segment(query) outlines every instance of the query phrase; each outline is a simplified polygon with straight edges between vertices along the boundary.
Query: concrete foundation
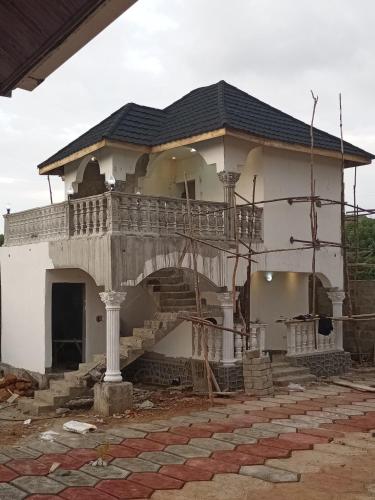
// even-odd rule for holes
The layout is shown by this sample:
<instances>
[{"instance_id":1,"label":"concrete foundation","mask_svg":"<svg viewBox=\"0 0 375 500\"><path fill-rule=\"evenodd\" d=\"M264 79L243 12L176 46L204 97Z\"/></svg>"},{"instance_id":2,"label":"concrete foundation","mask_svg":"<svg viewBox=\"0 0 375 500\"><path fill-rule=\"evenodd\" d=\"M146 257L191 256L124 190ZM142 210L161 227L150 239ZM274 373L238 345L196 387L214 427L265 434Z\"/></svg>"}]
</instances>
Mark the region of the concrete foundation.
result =
<instances>
[{"instance_id":1,"label":"concrete foundation","mask_svg":"<svg viewBox=\"0 0 375 500\"><path fill-rule=\"evenodd\" d=\"M103 416L111 416L115 414L121 414L126 410L132 408L133 402L133 385L129 382L117 382L108 383L105 382L101 383L97 383L94 387L94 412Z\"/></svg>"}]
</instances>

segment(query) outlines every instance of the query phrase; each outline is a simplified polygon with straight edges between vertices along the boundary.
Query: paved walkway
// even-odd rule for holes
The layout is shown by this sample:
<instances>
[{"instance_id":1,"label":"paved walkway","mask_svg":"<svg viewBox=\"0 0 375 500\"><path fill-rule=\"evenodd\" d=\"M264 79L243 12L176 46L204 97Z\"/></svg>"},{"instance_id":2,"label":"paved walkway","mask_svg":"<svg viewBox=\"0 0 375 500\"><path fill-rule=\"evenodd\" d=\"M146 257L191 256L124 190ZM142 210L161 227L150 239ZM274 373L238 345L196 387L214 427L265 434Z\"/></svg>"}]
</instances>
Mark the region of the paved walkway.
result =
<instances>
[{"instance_id":1,"label":"paved walkway","mask_svg":"<svg viewBox=\"0 0 375 500\"><path fill-rule=\"evenodd\" d=\"M300 393L293 393L257 399L241 396L207 410L149 423L135 423L84 436L61 431L54 442L43 441L37 436L26 438L19 446L0 447L0 500L32 499L37 500L69 499L90 500L139 499L150 498L154 500L223 499L295 499L336 498L359 499L372 498L375 493L375 440L369 431L375 428L375 397L335 386L321 385ZM89 462L104 454L110 464L106 467L93 467ZM51 465L56 462L62 465L53 473L49 473Z\"/></svg>"}]
</instances>

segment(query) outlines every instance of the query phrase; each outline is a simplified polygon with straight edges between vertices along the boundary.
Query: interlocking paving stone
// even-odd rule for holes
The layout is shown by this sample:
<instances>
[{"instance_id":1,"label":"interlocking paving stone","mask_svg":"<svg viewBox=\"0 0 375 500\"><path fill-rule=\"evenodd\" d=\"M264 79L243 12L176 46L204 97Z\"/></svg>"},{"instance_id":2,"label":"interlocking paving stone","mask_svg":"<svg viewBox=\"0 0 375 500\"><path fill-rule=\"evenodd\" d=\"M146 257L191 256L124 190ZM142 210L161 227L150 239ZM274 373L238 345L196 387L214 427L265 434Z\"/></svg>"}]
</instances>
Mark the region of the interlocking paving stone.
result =
<instances>
[{"instance_id":1,"label":"interlocking paving stone","mask_svg":"<svg viewBox=\"0 0 375 500\"><path fill-rule=\"evenodd\" d=\"M189 438L194 437L211 437L214 431L210 431L205 429L200 429L196 427L172 427L170 430L171 433L185 436Z\"/></svg>"},{"instance_id":2,"label":"interlocking paving stone","mask_svg":"<svg viewBox=\"0 0 375 500\"><path fill-rule=\"evenodd\" d=\"M113 495L109 495L102 491L96 489L92 487L71 487L64 490L59 494L59 498L64 498L68 500L112 500L114 499ZM126 498L125 496L121 498Z\"/></svg>"},{"instance_id":3,"label":"interlocking paving stone","mask_svg":"<svg viewBox=\"0 0 375 500\"><path fill-rule=\"evenodd\" d=\"M34 475L38 475L40 476L45 475L49 472L49 468L45 465L35 460L31 459L25 459L23 460L13 460L7 463L7 466L21 475L29 476Z\"/></svg>"},{"instance_id":4,"label":"interlocking paving stone","mask_svg":"<svg viewBox=\"0 0 375 500\"><path fill-rule=\"evenodd\" d=\"M76 449L70 450L67 454L67 455L77 459L80 460L84 460L84 462L87 462L98 459L98 451L94 449L86 449L78 448ZM106 459L108 459L107 456Z\"/></svg>"},{"instance_id":5,"label":"interlocking paving stone","mask_svg":"<svg viewBox=\"0 0 375 500\"><path fill-rule=\"evenodd\" d=\"M373 407L369 407L364 404L360 403L357 404L355 403L351 404L342 404L338 405L338 408L341 408L352 409L360 411L366 414L367 413L375 410L374 409Z\"/></svg>"},{"instance_id":6,"label":"interlocking paving stone","mask_svg":"<svg viewBox=\"0 0 375 500\"><path fill-rule=\"evenodd\" d=\"M244 405L253 406L261 408L280 407L280 402L273 401L271 397L271 399L270 401L258 400L251 401L247 403L248 402L244 402Z\"/></svg>"},{"instance_id":7,"label":"interlocking paving stone","mask_svg":"<svg viewBox=\"0 0 375 500\"><path fill-rule=\"evenodd\" d=\"M207 418L211 421L221 420L222 419L226 419L226 415L220 414L215 412L203 411L201 412L192 412L190 415L198 417L203 417Z\"/></svg>"},{"instance_id":8,"label":"interlocking paving stone","mask_svg":"<svg viewBox=\"0 0 375 500\"><path fill-rule=\"evenodd\" d=\"M205 449L199 448L189 445L170 445L165 448L165 451L185 458L204 457L208 457L211 453L211 451Z\"/></svg>"},{"instance_id":9,"label":"interlocking paving stone","mask_svg":"<svg viewBox=\"0 0 375 500\"><path fill-rule=\"evenodd\" d=\"M29 493L42 494L56 494L63 490L65 486L49 477L43 476L22 476L12 481L12 484L20 488Z\"/></svg>"},{"instance_id":10,"label":"interlocking paving stone","mask_svg":"<svg viewBox=\"0 0 375 500\"><path fill-rule=\"evenodd\" d=\"M241 465L239 466L246 465L252 465L263 464L266 459L257 455L251 455L234 450L235 451L222 451L214 452L210 458L220 461L228 462L232 464Z\"/></svg>"},{"instance_id":11,"label":"interlocking paving stone","mask_svg":"<svg viewBox=\"0 0 375 500\"><path fill-rule=\"evenodd\" d=\"M208 481L212 479L213 474L211 471L204 469L200 469L195 467L191 467L187 465L168 465L164 466L160 469L160 473L168 477L174 478L180 480L184 482L189 481Z\"/></svg>"},{"instance_id":12,"label":"interlocking paving stone","mask_svg":"<svg viewBox=\"0 0 375 500\"><path fill-rule=\"evenodd\" d=\"M326 407L322 409L325 412L329 412L333 413L342 414L349 416L364 415L364 412L354 409L356 408L351 409L339 407Z\"/></svg>"},{"instance_id":13,"label":"interlocking paving stone","mask_svg":"<svg viewBox=\"0 0 375 500\"><path fill-rule=\"evenodd\" d=\"M96 477L89 475L85 473L80 470L71 470L68 475L61 475L58 469L57 471L49 475L49 478L52 478L61 483L68 486L93 486L99 481Z\"/></svg>"},{"instance_id":14,"label":"interlocking paving stone","mask_svg":"<svg viewBox=\"0 0 375 500\"><path fill-rule=\"evenodd\" d=\"M331 430L346 432L358 432L359 428L354 426L346 425L335 423L333 424L321 424L320 428Z\"/></svg>"},{"instance_id":15,"label":"interlocking paving stone","mask_svg":"<svg viewBox=\"0 0 375 500\"><path fill-rule=\"evenodd\" d=\"M53 463L59 463L61 468L68 469L78 469L84 465L86 461L85 459L71 456L66 454L50 454L46 455L43 455L36 460L50 468Z\"/></svg>"},{"instance_id":16,"label":"interlocking paving stone","mask_svg":"<svg viewBox=\"0 0 375 500\"><path fill-rule=\"evenodd\" d=\"M4 465L0 465L0 483L3 482L7 482L18 477L18 473L17 473Z\"/></svg>"},{"instance_id":17,"label":"interlocking paving stone","mask_svg":"<svg viewBox=\"0 0 375 500\"><path fill-rule=\"evenodd\" d=\"M59 496L53 495L35 494L34 494L27 497L28 500L61 500L61 497Z\"/></svg>"},{"instance_id":18,"label":"interlocking paving stone","mask_svg":"<svg viewBox=\"0 0 375 500\"><path fill-rule=\"evenodd\" d=\"M298 402L292 407L299 408L306 411L313 410L321 410L324 405L325 404L321 403L311 400L307 401L304 401ZM292 406L290 405L289 405L290 407ZM287 405L282 405L285 406Z\"/></svg>"},{"instance_id":19,"label":"interlocking paving stone","mask_svg":"<svg viewBox=\"0 0 375 500\"><path fill-rule=\"evenodd\" d=\"M252 444L257 442L257 440L258 439L247 436L239 434L231 433L216 433L211 436L215 439L231 443L235 445L244 444Z\"/></svg>"},{"instance_id":20,"label":"interlocking paving stone","mask_svg":"<svg viewBox=\"0 0 375 500\"><path fill-rule=\"evenodd\" d=\"M294 442L314 444L321 444L329 442L329 438L321 436L312 436L314 435L299 433L300 432L293 434L287 433L289 434L280 434L280 439L286 439L289 441Z\"/></svg>"},{"instance_id":21,"label":"interlocking paving stone","mask_svg":"<svg viewBox=\"0 0 375 500\"><path fill-rule=\"evenodd\" d=\"M268 446L285 449L292 451L299 450L307 450L313 448L313 443L308 443L288 440L285 436L285 438L265 438L260 440L259 443L261 445Z\"/></svg>"},{"instance_id":22,"label":"interlocking paving stone","mask_svg":"<svg viewBox=\"0 0 375 500\"><path fill-rule=\"evenodd\" d=\"M191 459L187 460L186 465L190 467L195 467L201 470L206 470L215 474L220 473L237 473L239 470L239 465L217 460L210 458L197 458L195 459Z\"/></svg>"},{"instance_id":23,"label":"interlocking paving stone","mask_svg":"<svg viewBox=\"0 0 375 500\"><path fill-rule=\"evenodd\" d=\"M338 413L333 413L325 411L308 411L307 410L306 415L313 416L330 419L330 420L341 419L348 419L348 416Z\"/></svg>"},{"instance_id":24,"label":"interlocking paving stone","mask_svg":"<svg viewBox=\"0 0 375 500\"><path fill-rule=\"evenodd\" d=\"M236 448L236 451L265 458L265 459L272 458L284 458L290 456L291 452L290 449L270 447L259 444L254 444L252 445L241 445Z\"/></svg>"},{"instance_id":25,"label":"interlocking paving stone","mask_svg":"<svg viewBox=\"0 0 375 500\"><path fill-rule=\"evenodd\" d=\"M0 453L0 464L3 464L11 460L11 457L5 455Z\"/></svg>"},{"instance_id":26,"label":"interlocking paving stone","mask_svg":"<svg viewBox=\"0 0 375 500\"><path fill-rule=\"evenodd\" d=\"M225 450L230 450L235 448L234 444L218 440L211 438L192 438L189 443L189 445L196 446L196 447L205 449L210 451Z\"/></svg>"},{"instance_id":27,"label":"interlocking paving stone","mask_svg":"<svg viewBox=\"0 0 375 500\"><path fill-rule=\"evenodd\" d=\"M100 444L120 444L123 439L124 438L109 433L107 432L95 432L95 434L92 434L93 439Z\"/></svg>"},{"instance_id":28,"label":"interlocking paving stone","mask_svg":"<svg viewBox=\"0 0 375 500\"><path fill-rule=\"evenodd\" d=\"M305 422L312 424L312 426L317 425L324 424L328 424L332 423L332 420L327 418L320 417L309 415L292 415L290 419Z\"/></svg>"},{"instance_id":29,"label":"interlocking paving stone","mask_svg":"<svg viewBox=\"0 0 375 500\"><path fill-rule=\"evenodd\" d=\"M110 464L104 467L101 467L89 465L85 465L79 469L83 472L93 476L99 479L124 479L131 473L126 470L115 466Z\"/></svg>"},{"instance_id":30,"label":"interlocking paving stone","mask_svg":"<svg viewBox=\"0 0 375 500\"><path fill-rule=\"evenodd\" d=\"M169 428L171 425L170 419L156 419L149 422L149 423L153 425L161 427L165 429L166 428L170 429ZM151 431L154 432L160 432L158 431Z\"/></svg>"},{"instance_id":31,"label":"interlocking paving stone","mask_svg":"<svg viewBox=\"0 0 375 500\"><path fill-rule=\"evenodd\" d=\"M172 444L187 444L189 440L189 437L169 432L165 432L161 433L153 433L148 435L147 438L153 441L155 441L165 445Z\"/></svg>"},{"instance_id":32,"label":"interlocking paving stone","mask_svg":"<svg viewBox=\"0 0 375 500\"><path fill-rule=\"evenodd\" d=\"M128 424L129 428L141 431L148 433L153 432L164 432L169 430L169 427L165 426L156 425L156 424L149 423L143 422L145 423L140 423Z\"/></svg>"},{"instance_id":33,"label":"interlocking paving stone","mask_svg":"<svg viewBox=\"0 0 375 500\"><path fill-rule=\"evenodd\" d=\"M354 404L352 405L357 406L363 406L369 408L375 409L375 403L367 401L361 401L363 402L356 401L352 403Z\"/></svg>"},{"instance_id":34,"label":"interlocking paving stone","mask_svg":"<svg viewBox=\"0 0 375 500\"><path fill-rule=\"evenodd\" d=\"M111 445L106 448L106 453L111 456L115 458L126 458L135 457L139 454L139 450L125 446L119 445Z\"/></svg>"},{"instance_id":35,"label":"interlocking paving stone","mask_svg":"<svg viewBox=\"0 0 375 500\"><path fill-rule=\"evenodd\" d=\"M285 427L284 425L281 425L273 423L257 423L253 425L253 429L258 429L272 432L277 433L285 432L289 432L291 433L296 432L294 428Z\"/></svg>"},{"instance_id":36,"label":"interlocking paving stone","mask_svg":"<svg viewBox=\"0 0 375 500\"><path fill-rule=\"evenodd\" d=\"M263 429L255 428L250 427L252 428L242 428L236 429L234 430L234 434L238 434L248 436L257 439L269 437L277 437L278 433Z\"/></svg>"},{"instance_id":37,"label":"interlocking paving stone","mask_svg":"<svg viewBox=\"0 0 375 500\"><path fill-rule=\"evenodd\" d=\"M145 451L160 451L164 449L165 445L157 442L156 441L152 441L146 438L135 438L131 439L126 439L121 443L125 446L128 447L133 448L140 451L140 452Z\"/></svg>"},{"instance_id":38,"label":"interlocking paving stone","mask_svg":"<svg viewBox=\"0 0 375 500\"><path fill-rule=\"evenodd\" d=\"M86 436L70 434L67 433L62 435L55 438L55 441L66 446L70 448L96 448L99 443L94 439L90 436Z\"/></svg>"},{"instance_id":39,"label":"interlocking paving stone","mask_svg":"<svg viewBox=\"0 0 375 500\"><path fill-rule=\"evenodd\" d=\"M145 436L146 436L146 432L126 427L121 427L117 428L114 428L108 429L108 433L109 433L115 436L122 437L123 439L128 438L141 438Z\"/></svg>"},{"instance_id":40,"label":"interlocking paving stone","mask_svg":"<svg viewBox=\"0 0 375 500\"><path fill-rule=\"evenodd\" d=\"M238 427L242 425L243 427L248 426L252 424L259 423L266 423L273 417L265 416L261 416L254 414L251 414L253 413L242 416L238 416L230 417L230 419L228 419L228 423L232 424L234 428L235 427Z\"/></svg>"},{"instance_id":41,"label":"interlocking paving stone","mask_svg":"<svg viewBox=\"0 0 375 500\"><path fill-rule=\"evenodd\" d=\"M299 429L308 428L311 426L311 423L300 421L302 420L286 419L276 419L271 421L271 423L281 425L287 428L294 428L295 430ZM316 423L317 427L320 424Z\"/></svg>"},{"instance_id":42,"label":"interlocking paving stone","mask_svg":"<svg viewBox=\"0 0 375 500\"><path fill-rule=\"evenodd\" d=\"M171 425L175 426L186 425L204 423L208 423L210 419L208 418L201 417L185 416L175 416L170 419L170 421Z\"/></svg>"},{"instance_id":43,"label":"interlocking paving stone","mask_svg":"<svg viewBox=\"0 0 375 500\"><path fill-rule=\"evenodd\" d=\"M150 488L163 490L174 489L178 489L183 488L184 482L174 477L169 476L162 473L162 469L160 474L154 473L133 473L129 476L128 480ZM173 467L172 465L168 467Z\"/></svg>"},{"instance_id":44,"label":"interlocking paving stone","mask_svg":"<svg viewBox=\"0 0 375 500\"><path fill-rule=\"evenodd\" d=\"M36 458L42 455L42 453L41 452L24 447L13 447L10 446L6 447L2 447L0 450L1 454L13 459L25 459Z\"/></svg>"},{"instance_id":45,"label":"interlocking paving stone","mask_svg":"<svg viewBox=\"0 0 375 500\"><path fill-rule=\"evenodd\" d=\"M272 408L267 410L270 414L275 413L279 415L281 414L285 416L281 417L274 417L277 418L286 418L291 415L294 414L301 414L301 415L305 413L305 410L304 410L300 408L295 405L287 405L279 408L273 409Z\"/></svg>"},{"instance_id":46,"label":"interlocking paving stone","mask_svg":"<svg viewBox=\"0 0 375 500\"><path fill-rule=\"evenodd\" d=\"M160 465L177 464L183 464L185 461L185 459L181 457L174 454L169 453L162 451L158 451L156 452L144 452L139 455L139 458L153 462L154 462Z\"/></svg>"},{"instance_id":47,"label":"interlocking paving stone","mask_svg":"<svg viewBox=\"0 0 375 500\"><path fill-rule=\"evenodd\" d=\"M367 431L374 427L371 423L356 421L355 421L351 419L349 420L337 419L334 424L343 425L347 425L351 427L349 428L354 428L358 431Z\"/></svg>"},{"instance_id":48,"label":"interlocking paving stone","mask_svg":"<svg viewBox=\"0 0 375 500\"><path fill-rule=\"evenodd\" d=\"M290 393L286 395L281 394L276 397L277 400L282 399L290 401L290 400L293 401L297 402L300 401L305 401L306 399L306 397L302 394L304 393Z\"/></svg>"},{"instance_id":49,"label":"interlocking paving stone","mask_svg":"<svg viewBox=\"0 0 375 500\"><path fill-rule=\"evenodd\" d=\"M300 474L288 471L267 466L263 465L257 465L253 466L241 466L239 473L243 475L254 477L262 480L275 483L296 482L300 481Z\"/></svg>"},{"instance_id":50,"label":"interlocking paving stone","mask_svg":"<svg viewBox=\"0 0 375 500\"><path fill-rule=\"evenodd\" d=\"M28 494L12 485L7 483L0 483L0 499L3 500L20 500L24 499L27 495Z\"/></svg>"},{"instance_id":51,"label":"interlocking paving stone","mask_svg":"<svg viewBox=\"0 0 375 500\"><path fill-rule=\"evenodd\" d=\"M330 441L334 438L338 438L343 437L346 435L342 432L328 429L316 428L310 428L308 429L304 429L298 430L299 433L306 434L314 436L324 437L328 439L328 441Z\"/></svg>"},{"instance_id":52,"label":"interlocking paving stone","mask_svg":"<svg viewBox=\"0 0 375 500\"><path fill-rule=\"evenodd\" d=\"M111 464L119 467L131 472L156 472L160 469L160 465L155 463L138 458L119 458L112 460Z\"/></svg>"},{"instance_id":53,"label":"interlocking paving stone","mask_svg":"<svg viewBox=\"0 0 375 500\"><path fill-rule=\"evenodd\" d=\"M231 432L234 430L235 426L234 424L227 423L223 423L219 422L221 423L201 424L198 425L190 427L193 429L197 429L205 431L208 431L210 434L209 438L213 433L218 432ZM196 436L199 437L205 437L203 436Z\"/></svg>"},{"instance_id":54,"label":"interlocking paving stone","mask_svg":"<svg viewBox=\"0 0 375 500\"><path fill-rule=\"evenodd\" d=\"M104 480L95 486L97 489L104 492L117 498L126 499L149 498L153 491L151 488L144 486L133 481L123 480Z\"/></svg>"},{"instance_id":55,"label":"interlocking paving stone","mask_svg":"<svg viewBox=\"0 0 375 500\"><path fill-rule=\"evenodd\" d=\"M36 451L42 453L52 453L56 454L68 452L70 448L59 443L47 441L39 439L33 439L26 442L28 448Z\"/></svg>"}]
</instances>

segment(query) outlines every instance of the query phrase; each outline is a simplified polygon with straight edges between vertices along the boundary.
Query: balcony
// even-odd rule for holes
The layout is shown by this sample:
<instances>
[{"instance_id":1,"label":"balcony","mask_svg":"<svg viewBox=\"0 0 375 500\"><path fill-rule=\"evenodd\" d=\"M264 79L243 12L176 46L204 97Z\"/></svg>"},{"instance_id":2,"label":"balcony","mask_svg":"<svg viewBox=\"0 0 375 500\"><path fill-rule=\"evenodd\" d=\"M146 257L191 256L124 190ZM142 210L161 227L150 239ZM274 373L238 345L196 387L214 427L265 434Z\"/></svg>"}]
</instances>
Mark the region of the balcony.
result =
<instances>
[{"instance_id":1,"label":"balcony","mask_svg":"<svg viewBox=\"0 0 375 500\"><path fill-rule=\"evenodd\" d=\"M76 199L12 214L5 215L5 245L9 246L64 239L99 236L109 233L115 235L135 235L164 237L189 232L186 200L163 197L136 195L119 192L107 192L99 195ZM225 203L191 200L192 231L195 237L206 240L227 241L233 239L233 232L229 235L227 220L233 216ZM237 209L237 221L230 221L230 225L235 228L240 239L249 242L251 234L253 241L262 241L262 209L256 208L253 215L251 207L239 205Z\"/></svg>"}]
</instances>

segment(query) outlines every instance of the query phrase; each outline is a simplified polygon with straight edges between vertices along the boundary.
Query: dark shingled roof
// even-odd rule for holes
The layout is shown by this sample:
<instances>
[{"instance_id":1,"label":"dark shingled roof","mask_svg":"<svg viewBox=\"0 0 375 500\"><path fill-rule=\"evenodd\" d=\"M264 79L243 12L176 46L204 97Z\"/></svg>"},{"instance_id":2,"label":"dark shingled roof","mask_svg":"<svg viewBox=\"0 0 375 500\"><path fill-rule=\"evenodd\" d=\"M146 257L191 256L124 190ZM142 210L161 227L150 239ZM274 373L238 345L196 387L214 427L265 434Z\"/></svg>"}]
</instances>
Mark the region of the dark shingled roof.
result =
<instances>
[{"instance_id":1,"label":"dark shingled roof","mask_svg":"<svg viewBox=\"0 0 375 500\"><path fill-rule=\"evenodd\" d=\"M39 165L39 168L64 158L103 139L115 140L138 145L153 146L185 138L226 127L268 139L306 146L310 146L310 126L303 122L263 102L223 81L212 85L196 89L162 110L130 103L121 108ZM315 128L314 141L316 147L329 150L340 151L340 138ZM345 141L344 145L345 153L362 156L369 159L375 158L372 154Z\"/></svg>"}]
</instances>

